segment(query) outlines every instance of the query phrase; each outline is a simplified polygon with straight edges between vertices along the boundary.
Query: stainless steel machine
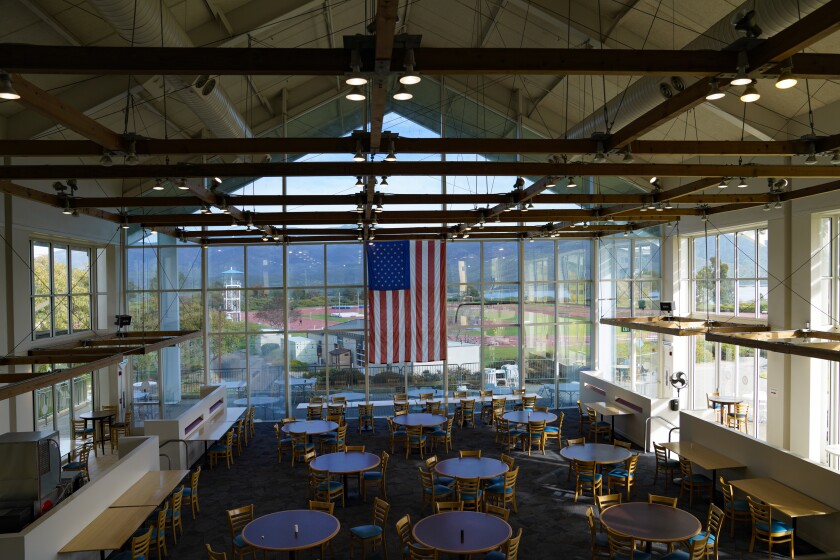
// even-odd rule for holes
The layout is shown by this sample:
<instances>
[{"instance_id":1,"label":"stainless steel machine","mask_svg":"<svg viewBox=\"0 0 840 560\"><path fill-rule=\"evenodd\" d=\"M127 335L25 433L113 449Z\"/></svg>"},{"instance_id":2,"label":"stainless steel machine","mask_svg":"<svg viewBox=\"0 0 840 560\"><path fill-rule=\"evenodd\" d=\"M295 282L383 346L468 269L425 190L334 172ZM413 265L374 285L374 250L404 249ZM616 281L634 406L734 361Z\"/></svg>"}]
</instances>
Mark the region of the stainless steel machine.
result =
<instances>
[{"instance_id":1,"label":"stainless steel machine","mask_svg":"<svg viewBox=\"0 0 840 560\"><path fill-rule=\"evenodd\" d=\"M61 461L58 431L36 431L34 432L11 432L0 435L0 503L0 512L7 512L2 516L5 520L10 512L29 511L20 514L16 513L11 517L30 520L38 515L47 500L57 502L60 495Z\"/></svg>"}]
</instances>

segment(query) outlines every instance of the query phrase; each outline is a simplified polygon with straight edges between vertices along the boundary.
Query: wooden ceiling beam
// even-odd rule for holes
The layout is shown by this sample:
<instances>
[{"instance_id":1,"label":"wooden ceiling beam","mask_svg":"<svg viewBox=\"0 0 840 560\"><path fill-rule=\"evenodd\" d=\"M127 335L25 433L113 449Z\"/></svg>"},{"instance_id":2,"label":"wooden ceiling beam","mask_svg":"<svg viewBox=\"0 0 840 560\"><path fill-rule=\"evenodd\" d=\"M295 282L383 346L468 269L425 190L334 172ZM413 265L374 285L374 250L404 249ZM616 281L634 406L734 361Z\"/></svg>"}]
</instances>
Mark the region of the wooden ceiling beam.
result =
<instances>
[{"instance_id":1,"label":"wooden ceiling beam","mask_svg":"<svg viewBox=\"0 0 840 560\"><path fill-rule=\"evenodd\" d=\"M371 98L369 119L370 127L369 131L370 153L377 153L380 149L382 137L384 115L390 87L388 78L391 71L398 3L398 0L378 0L375 21L375 48L374 77L371 87Z\"/></svg>"},{"instance_id":2,"label":"wooden ceiling beam","mask_svg":"<svg viewBox=\"0 0 840 560\"><path fill-rule=\"evenodd\" d=\"M9 194L13 196L29 200L61 209L65 208L65 198L15 184L7 180L0 180L0 193ZM101 219L115 223L120 223L121 219L119 215L93 207L76 207L76 197L70 197L70 206L76 210L78 214L84 215Z\"/></svg>"},{"instance_id":3,"label":"wooden ceiling beam","mask_svg":"<svg viewBox=\"0 0 840 560\"><path fill-rule=\"evenodd\" d=\"M184 178L217 177L259 178L264 177L382 176L474 175L483 176L556 176L693 177L714 177L716 181L726 177L765 178L789 177L798 178L840 178L840 166L818 165L755 165L743 166L720 164L701 164L679 163L675 164L621 163L592 164L583 162L561 163L530 162L415 161L411 162L321 162L190 164L177 165L97 166L73 165L22 165L0 166L0 179L49 180L73 178L86 179L164 177L174 174ZM523 191L526 197L535 196L544 185Z\"/></svg>"},{"instance_id":4,"label":"wooden ceiling beam","mask_svg":"<svg viewBox=\"0 0 840 560\"><path fill-rule=\"evenodd\" d=\"M832 34L840 28L840 0L831 0L778 33L748 50L748 58L750 66L750 71L758 70L768 63L781 61L790 57L805 48Z\"/></svg>"}]
</instances>

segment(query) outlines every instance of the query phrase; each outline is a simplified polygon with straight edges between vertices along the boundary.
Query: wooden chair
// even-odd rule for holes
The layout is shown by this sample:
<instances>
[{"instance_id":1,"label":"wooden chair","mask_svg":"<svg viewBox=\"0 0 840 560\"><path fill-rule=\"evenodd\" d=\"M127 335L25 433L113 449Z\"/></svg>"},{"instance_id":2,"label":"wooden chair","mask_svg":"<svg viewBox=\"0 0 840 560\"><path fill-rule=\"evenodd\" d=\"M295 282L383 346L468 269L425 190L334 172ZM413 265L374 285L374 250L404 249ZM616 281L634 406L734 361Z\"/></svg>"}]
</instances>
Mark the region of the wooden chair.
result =
<instances>
[{"instance_id":1,"label":"wooden chair","mask_svg":"<svg viewBox=\"0 0 840 560\"><path fill-rule=\"evenodd\" d=\"M529 421L528 424L527 430L521 437L523 451L527 444L527 450L529 457L531 454L532 445L536 444L538 450L540 450L544 456L545 454L545 434L546 420L542 420L538 421Z\"/></svg>"},{"instance_id":2,"label":"wooden chair","mask_svg":"<svg viewBox=\"0 0 840 560\"><path fill-rule=\"evenodd\" d=\"M163 508L158 510L155 521L149 524L148 528L151 528L150 546L154 543L159 560L168 555L166 540L166 517L169 510L169 506L167 502ZM147 530L142 528L133 536L138 536Z\"/></svg>"},{"instance_id":3,"label":"wooden chair","mask_svg":"<svg viewBox=\"0 0 840 560\"><path fill-rule=\"evenodd\" d=\"M394 454L395 450L395 443L402 443L407 449L408 445L408 438L406 430L401 426L394 423L391 417L385 417L388 424L391 449L391 453Z\"/></svg>"},{"instance_id":4,"label":"wooden chair","mask_svg":"<svg viewBox=\"0 0 840 560\"><path fill-rule=\"evenodd\" d=\"M460 409L456 409L455 417L459 423L459 427L463 428L465 424L472 428L475 428L475 399L469 399L462 401Z\"/></svg>"},{"instance_id":5,"label":"wooden chair","mask_svg":"<svg viewBox=\"0 0 840 560\"><path fill-rule=\"evenodd\" d=\"M256 558L256 550L244 542L241 535L242 531L247 524L254 520L254 504L241 507L226 511L232 542L231 555L231 559L238 560L247 555Z\"/></svg>"},{"instance_id":6,"label":"wooden chair","mask_svg":"<svg viewBox=\"0 0 840 560\"><path fill-rule=\"evenodd\" d=\"M329 471L323 471L313 468L310 463L309 470L310 484L313 490L313 496L316 501L332 502L333 499L341 498L342 508L345 508L345 489L343 483L332 479Z\"/></svg>"},{"instance_id":7,"label":"wooden chair","mask_svg":"<svg viewBox=\"0 0 840 560\"><path fill-rule=\"evenodd\" d=\"M206 552L207 550L209 560L227 560L227 554L224 552L218 552L214 551L210 545L205 542Z\"/></svg>"},{"instance_id":8,"label":"wooden chair","mask_svg":"<svg viewBox=\"0 0 840 560\"><path fill-rule=\"evenodd\" d=\"M545 437L546 441L552 439L556 439L557 441L558 447L562 447L561 438L562 440L562 427L564 420L564 414L561 410L558 415L556 426L551 424L547 423L545 429Z\"/></svg>"},{"instance_id":9,"label":"wooden chair","mask_svg":"<svg viewBox=\"0 0 840 560\"><path fill-rule=\"evenodd\" d=\"M695 488L699 491L704 490L711 495L712 482L709 478L702 474L694 474L692 462L682 457L679 459L681 478L679 499L682 499L683 491L688 490L689 494L689 507L693 506L693 495Z\"/></svg>"},{"instance_id":10,"label":"wooden chair","mask_svg":"<svg viewBox=\"0 0 840 560\"><path fill-rule=\"evenodd\" d=\"M325 402L325 398L321 396L313 396L309 398L309 404L312 405L323 405Z\"/></svg>"},{"instance_id":11,"label":"wooden chair","mask_svg":"<svg viewBox=\"0 0 840 560\"><path fill-rule=\"evenodd\" d=\"M368 543L373 550L379 543L382 547L383 557L387 560L387 550L384 535L385 526L390 508L390 505L385 501L377 497L374 500L372 524L359 526L350 528L350 558L354 558L354 541L360 541L362 549L362 560L365 560Z\"/></svg>"},{"instance_id":12,"label":"wooden chair","mask_svg":"<svg viewBox=\"0 0 840 560\"><path fill-rule=\"evenodd\" d=\"M610 554L610 558L617 560L649 560L652 556L645 552L640 551L636 549L634 538L617 533L607 528L607 537Z\"/></svg>"},{"instance_id":13,"label":"wooden chair","mask_svg":"<svg viewBox=\"0 0 840 560\"><path fill-rule=\"evenodd\" d=\"M219 442L210 447L208 454L208 458L210 462L211 469L214 468L217 462L221 458L225 458L227 466L229 470L233 462L234 433L230 429L226 434L224 443Z\"/></svg>"},{"instance_id":14,"label":"wooden chair","mask_svg":"<svg viewBox=\"0 0 840 560\"><path fill-rule=\"evenodd\" d=\"M485 511L488 515L492 515L500 518L507 522L510 516L510 510L506 508L500 507L486 502L485 507Z\"/></svg>"},{"instance_id":15,"label":"wooden chair","mask_svg":"<svg viewBox=\"0 0 840 560\"><path fill-rule=\"evenodd\" d=\"M481 458L481 449L476 449L474 450L459 450L459 458L469 458L467 457L476 458Z\"/></svg>"},{"instance_id":16,"label":"wooden chair","mask_svg":"<svg viewBox=\"0 0 840 560\"><path fill-rule=\"evenodd\" d=\"M96 454L95 446L98 441L94 427L87 427L86 421L82 419L74 419L72 422L72 432L74 445L76 441L84 443L89 442L94 443L94 451Z\"/></svg>"},{"instance_id":17,"label":"wooden chair","mask_svg":"<svg viewBox=\"0 0 840 560\"><path fill-rule=\"evenodd\" d=\"M412 527L410 516L406 514L395 523L396 532L400 542L400 549L403 560L407 559L409 554L408 545L413 542Z\"/></svg>"},{"instance_id":18,"label":"wooden chair","mask_svg":"<svg viewBox=\"0 0 840 560\"><path fill-rule=\"evenodd\" d=\"M584 424L589 425L589 418L588 414L584 410L584 408L580 400L578 400L577 404L579 412L579 424L580 434L583 435L584 433Z\"/></svg>"},{"instance_id":19,"label":"wooden chair","mask_svg":"<svg viewBox=\"0 0 840 560\"><path fill-rule=\"evenodd\" d=\"M480 420L486 424L492 423L493 417L492 410L493 412L493 403L492 405L493 394L492 390L479 390L479 397L482 403L480 414Z\"/></svg>"},{"instance_id":20,"label":"wooden chair","mask_svg":"<svg viewBox=\"0 0 840 560\"><path fill-rule=\"evenodd\" d=\"M384 449L381 454L380 463L380 470L366 471L362 474L362 488L363 500L366 501L368 486L378 486L382 493L383 498L387 499L386 477L387 467L389 462L390 456Z\"/></svg>"},{"instance_id":21,"label":"wooden chair","mask_svg":"<svg viewBox=\"0 0 840 560\"><path fill-rule=\"evenodd\" d=\"M535 409L537 397L535 396L526 396L522 396L521 404L522 410L528 411L529 410L533 411Z\"/></svg>"},{"instance_id":22,"label":"wooden chair","mask_svg":"<svg viewBox=\"0 0 840 560\"><path fill-rule=\"evenodd\" d=\"M648 504L656 504L663 505L677 509L678 498L674 497L653 494L649 493L648 498Z\"/></svg>"},{"instance_id":23,"label":"wooden chair","mask_svg":"<svg viewBox=\"0 0 840 560\"><path fill-rule=\"evenodd\" d=\"M520 545L523 529L520 527L516 535L510 538L504 543L499 551L490 551L484 558L484 560L517 560L518 556L518 549Z\"/></svg>"},{"instance_id":24,"label":"wooden chair","mask_svg":"<svg viewBox=\"0 0 840 560\"><path fill-rule=\"evenodd\" d=\"M498 416L494 421L495 425L496 440L503 451L509 453L511 449L515 447L521 436L519 432L512 428L509 421Z\"/></svg>"},{"instance_id":25,"label":"wooden chair","mask_svg":"<svg viewBox=\"0 0 840 560\"><path fill-rule=\"evenodd\" d=\"M437 550L432 548L427 548L412 542L407 545L408 549L408 556L409 560L438 560L439 558Z\"/></svg>"},{"instance_id":26,"label":"wooden chair","mask_svg":"<svg viewBox=\"0 0 840 560\"><path fill-rule=\"evenodd\" d=\"M278 464L282 464L282 457L284 452L287 451L291 453L292 449L292 442L291 437L281 431L280 427L276 422L274 425L274 429L277 440L277 452Z\"/></svg>"},{"instance_id":27,"label":"wooden chair","mask_svg":"<svg viewBox=\"0 0 840 560\"><path fill-rule=\"evenodd\" d=\"M460 501L439 501L434 503L434 510L435 514L440 513L456 511L464 511L464 503Z\"/></svg>"},{"instance_id":28,"label":"wooden chair","mask_svg":"<svg viewBox=\"0 0 840 560\"><path fill-rule=\"evenodd\" d=\"M455 478L445 476L437 474L435 467L438 462L438 458L435 454L425 459L425 465L427 469L433 476L435 484L438 484L454 488L455 482Z\"/></svg>"},{"instance_id":29,"label":"wooden chair","mask_svg":"<svg viewBox=\"0 0 840 560\"><path fill-rule=\"evenodd\" d=\"M465 511L468 510L479 512L483 510L484 496L484 492L481 488L480 478L456 478L456 491L458 501L463 502Z\"/></svg>"},{"instance_id":30,"label":"wooden chair","mask_svg":"<svg viewBox=\"0 0 840 560\"><path fill-rule=\"evenodd\" d=\"M506 405L507 401L505 397L493 397L491 401L492 413L492 421L494 422L505 414L506 410Z\"/></svg>"},{"instance_id":31,"label":"wooden chair","mask_svg":"<svg viewBox=\"0 0 840 560\"><path fill-rule=\"evenodd\" d=\"M89 455L94 444L90 442L83 443L82 446L71 451L68 463L62 467L62 471L73 472L80 472L84 480L90 481L89 471L88 467L89 463Z\"/></svg>"},{"instance_id":32,"label":"wooden chair","mask_svg":"<svg viewBox=\"0 0 840 560\"><path fill-rule=\"evenodd\" d=\"M320 453L323 454L334 452L339 452L345 450L346 446L346 442L347 424L338 426L335 432L328 437L322 438L320 442Z\"/></svg>"},{"instance_id":33,"label":"wooden chair","mask_svg":"<svg viewBox=\"0 0 840 560\"><path fill-rule=\"evenodd\" d=\"M726 420L729 427L748 433L749 415L749 404L745 403L736 403L734 406L734 411L727 414Z\"/></svg>"},{"instance_id":34,"label":"wooden chair","mask_svg":"<svg viewBox=\"0 0 840 560\"><path fill-rule=\"evenodd\" d=\"M292 467L309 452L315 450L314 444L310 442L306 433L292 433L290 435L292 450Z\"/></svg>"},{"instance_id":35,"label":"wooden chair","mask_svg":"<svg viewBox=\"0 0 840 560\"><path fill-rule=\"evenodd\" d=\"M706 393L707 408L714 410L715 417L715 421L722 422L724 412L724 407L719 403L713 403L710 397L715 397L721 395L718 391Z\"/></svg>"},{"instance_id":36,"label":"wooden chair","mask_svg":"<svg viewBox=\"0 0 840 560\"><path fill-rule=\"evenodd\" d=\"M707 546L708 536L704 536L704 537L689 541L688 545L689 549L688 554L682 551L677 551L666 554L661 558L664 560L705 560L707 553Z\"/></svg>"},{"instance_id":37,"label":"wooden chair","mask_svg":"<svg viewBox=\"0 0 840 560\"><path fill-rule=\"evenodd\" d=\"M133 414L131 409L129 408L125 410L123 422L116 422L111 424L111 432L110 437L111 451L118 448L119 438L123 436L127 437L131 436L131 430Z\"/></svg>"},{"instance_id":38,"label":"wooden chair","mask_svg":"<svg viewBox=\"0 0 840 560\"><path fill-rule=\"evenodd\" d=\"M516 484L518 476L519 467L508 471L502 475L503 480L502 483L490 484L486 489L486 501L504 508L508 503L512 504L514 513L518 511L516 496Z\"/></svg>"},{"instance_id":39,"label":"wooden chair","mask_svg":"<svg viewBox=\"0 0 840 560\"><path fill-rule=\"evenodd\" d=\"M713 503L710 503L707 519L706 529L688 540L688 544L692 544L697 540L702 540L706 542L706 555L715 559L713 560L718 560L718 547L720 532L725 516L723 511Z\"/></svg>"},{"instance_id":40,"label":"wooden chair","mask_svg":"<svg viewBox=\"0 0 840 560\"><path fill-rule=\"evenodd\" d=\"M196 513L200 511L198 499L199 496L198 491L198 484L201 471L201 466L197 466L195 471L191 473L189 487L183 488L183 500L190 505L193 519L195 519Z\"/></svg>"},{"instance_id":41,"label":"wooden chair","mask_svg":"<svg viewBox=\"0 0 840 560\"><path fill-rule=\"evenodd\" d=\"M423 508L428 502L434 510L434 505L437 501L446 500L455 496L453 488L435 483L433 473L422 467L417 467L421 481L422 495L423 499L422 504Z\"/></svg>"},{"instance_id":42,"label":"wooden chair","mask_svg":"<svg viewBox=\"0 0 840 560\"><path fill-rule=\"evenodd\" d=\"M578 438L567 438L566 443L566 447L569 447L573 445L585 445L585 437L580 437ZM568 471L567 480L571 480L571 475L574 470L574 464L573 460L568 462L569 467Z\"/></svg>"},{"instance_id":43,"label":"wooden chair","mask_svg":"<svg viewBox=\"0 0 840 560\"><path fill-rule=\"evenodd\" d=\"M395 401L394 406L395 416L403 415L404 414L408 414L409 410L409 403L400 401Z\"/></svg>"},{"instance_id":44,"label":"wooden chair","mask_svg":"<svg viewBox=\"0 0 840 560\"><path fill-rule=\"evenodd\" d=\"M344 414L340 412L336 413L332 412L332 413L328 412L325 417L325 420L329 422L333 422L337 424L337 426L341 426L345 425L345 418Z\"/></svg>"},{"instance_id":45,"label":"wooden chair","mask_svg":"<svg viewBox=\"0 0 840 560\"><path fill-rule=\"evenodd\" d=\"M779 521L774 521L772 517L772 508L770 505L754 499L750 496L746 496L751 515L752 531L749 548L749 552L753 552L754 546L756 540L767 542L768 546L768 557L772 557L772 545L790 542L790 558L794 559L794 530L792 526L786 523Z\"/></svg>"},{"instance_id":46,"label":"wooden chair","mask_svg":"<svg viewBox=\"0 0 840 560\"><path fill-rule=\"evenodd\" d=\"M608 493L612 493L612 489L614 485L626 489L627 498L629 501L631 492L635 484L635 473L637 466L639 455L635 454L626 460L624 468L614 469L609 472L607 476Z\"/></svg>"},{"instance_id":47,"label":"wooden chair","mask_svg":"<svg viewBox=\"0 0 840 560\"><path fill-rule=\"evenodd\" d=\"M454 417L452 417L447 419L445 430L439 427L430 433L432 449L436 449L438 443L440 442L443 444L445 453L448 453L452 447L452 427L454 423Z\"/></svg>"},{"instance_id":48,"label":"wooden chair","mask_svg":"<svg viewBox=\"0 0 840 560\"><path fill-rule=\"evenodd\" d=\"M425 404L425 412L431 414L435 414L439 415L442 414L442 403L435 401L427 401Z\"/></svg>"},{"instance_id":49,"label":"wooden chair","mask_svg":"<svg viewBox=\"0 0 840 560\"><path fill-rule=\"evenodd\" d=\"M406 459L408 459L413 448L417 448L420 452L421 460L424 456L425 450L426 449L427 437L423 432L423 426L408 426L406 429L407 438L406 453Z\"/></svg>"},{"instance_id":50,"label":"wooden chair","mask_svg":"<svg viewBox=\"0 0 840 560\"><path fill-rule=\"evenodd\" d=\"M399 401L402 402L407 402L408 398L408 397L407 393L395 393L393 396L393 400L395 403Z\"/></svg>"},{"instance_id":51,"label":"wooden chair","mask_svg":"<svg viewBox=\"0 0 840 560\"><path fill-rule=\"evenodd\" d=\"M233 433L233 445L237 450L237 455L241 457L242 451L242 443L245 438L245 419L238 420L230 431Z\"/></svg>"},{"instance_id":52,"label":"wooden chair","mask_svg":"<svg viewBox=\"0 0 840 560\"><path fill-rule=\"evenodd\" d=\"M610 494L595 496L595 502L598 508L599 520L603 513L605 511L611 507L622 504L622 496L619 492L614 494ZM603 531L604 527L601 523L601 531Z\"/></svg>"},{"instance_id":53,"label":"wooden chair","mask_svg":"<svg viewBox=\"0 0 840 560\"><path fill-rule=\"evenodd\" d=\"M248 412L247 417L247 421L248 437L249 441L254 438L256 433L255 428L255 420L256 406L251 406Z\"/></svg>"},{"instance_id":54,"label":"wooden chair","mask_svg":"<svg viewBox=\"0 0 840 560\"><path fill-rule=\"evenodd\" d=\"M347 400L345 396L331 396L330 399L330 403L344 406L347 402Z\"/></svg>"},{"instance_id":55,"label":"wooden chair","mask_svg":"<svg viewBox=\"0 0 840 560\"><path fill-rule=\"evenodd\" d=\"M574 462L576 475L575 496L575 502L577 502L579 496L586 488L590 488L593 493L593 499L596 494L600 494L602 489L602 475L596 471L596 461L583 461L575 459Z\"/></svg>"},{"instance_id":56,"label":"wooden chair","mask_svg":"<svg viewBox=\"0 0 840 560\"><path fill-rule=\"evenodd\" d=\"M664 471L666 489L667 489L675 474L679 469L679 461L669 458L668 449L655 442L653 444L655 452L655 475L653 483L655 487L660 471Z\"/></svg>"},{"instance_id":57,"label":"wooden chair","mask_svg":"<svg viewBox=\"0 0 840 560\"><path fill-rule=\"evenodd\" d=\"M723 476L719 477L720 486L723 497L723 509L725 517L730 520L730 537L734 538L735 523L738 521L751 521L751 515L749 506L746 500L735 499L733 486L725 480Z\"/></svg>"},{"instance_id":58,"label":"wooden chair","mask_svg":"<svg viewBox=\"0 0 840 560\"><path fill-rule=\"evenodd\" d=\"M374 418L374 405L372 404L359 404L357 408L358 412L358 433L362 433L364 431L369 430L373 433L375 433Z\"/></svg>"},{"instance_id":59,"label":"wooden chair","mask_svg":"<svg viewBox=\"0 0 840 560\"><path fill-rule=\"evenodd\" d=\"M179 529L181 534L183 534L183 530L181 510L184 486L182 484L171 496L171 505L168 510L166 516L166 527L171 528L174 542L177 545L177 536Z\"/></svg>"},{"instance_id":60,"label":"wooden chair","mask_svg":"<svg viewBox=\"0 0 840 560\"><path fill-rule=\"evenodd\" d=\"M321 420L323 417L323 403L314 404L310 404L307 408L307 420Z\"/></svg>"},{"instance_id":61,"label":"wooden chair","mask_svg":"<svg viewBox=\"0 0 840 560\"><path fill-rule=\"evenodd\" d=\"M153 531L152 527L148 527L146 531L132 537L130 548L127 552L128 554L117 555L113 560L144 560L149 558L151 542Z\"/></svg>"},{"instance_id":62,"label":"wooden chair","mask_svg":"<svg viewBox=\"0 0 840 560\"><path fill-rule=\"evenodd\" d=\"M336 505L332 502L324 502L309 500L309 509L312 511L320 511L332 515L334 514L334 507ZM320 556L322 559L326 557L325 548L328 544L330 551L330 557L333 558L335 557L332 543L333 539L329 539L328 543L321 543L320 548L321 552Z\"/></svg>"},{"instance_id":63,"label":"wooden chair","mask_svg":"<svg viewBox=\"0 0 840 560\"><path fill-rule=\"evenodd\" d=\"M594 513L593 508L589 506L586 512L586 517L591 539L591 559L595 560L598 556L609 557L610 553L609 543L607 537L596 530Z\"/></svg>"},{"instance_id":64,"label":"wooden chair","mask_svg":"<svg viewBox=\"0 0 840 560\"><path fill-rule=\"evenodd\" d=\"M589 434L592 441L597 443L599 435L604 434L609 441L612 437L612 432L611 425L609 422L597 420L597 414L595 410L587 407L586 411L588 416L588 422L590 427Z\"/></svg>"}]
</instances>

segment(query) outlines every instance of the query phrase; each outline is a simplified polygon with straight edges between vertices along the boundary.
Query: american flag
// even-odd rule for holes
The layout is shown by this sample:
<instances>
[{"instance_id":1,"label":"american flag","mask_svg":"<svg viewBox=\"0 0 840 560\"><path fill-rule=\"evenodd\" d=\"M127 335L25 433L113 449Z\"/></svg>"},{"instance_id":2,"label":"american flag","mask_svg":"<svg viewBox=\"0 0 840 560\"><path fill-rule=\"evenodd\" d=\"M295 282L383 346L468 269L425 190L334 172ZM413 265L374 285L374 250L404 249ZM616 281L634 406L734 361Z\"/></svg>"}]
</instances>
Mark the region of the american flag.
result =
<instances>
[{"instance_id":1,"label":"american flag","mask_svg":"<svg viewBox=\"0 0 840 560\"><path fill-rule=\"evenodd\" d=\"M446 359L445 263L445 243L440 241L419 240L379 242L367 246L368 280L368 311L369 331L368 362L372 364L391 364L403 362L426 362Z\"/></svg>"}]
</instances>

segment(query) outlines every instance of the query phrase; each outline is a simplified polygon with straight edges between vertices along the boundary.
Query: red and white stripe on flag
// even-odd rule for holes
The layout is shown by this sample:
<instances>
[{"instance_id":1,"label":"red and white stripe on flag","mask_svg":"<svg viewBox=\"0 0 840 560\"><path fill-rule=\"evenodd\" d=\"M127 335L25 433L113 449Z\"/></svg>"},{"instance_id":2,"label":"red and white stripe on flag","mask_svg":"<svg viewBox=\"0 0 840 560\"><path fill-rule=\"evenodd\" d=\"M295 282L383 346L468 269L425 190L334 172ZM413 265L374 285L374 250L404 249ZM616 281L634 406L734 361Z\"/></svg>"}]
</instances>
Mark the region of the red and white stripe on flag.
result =
<instances>
[{"instance_id":1,"label":"red and white stripe on flag","mask_svg":"<svg viewBox=\"0 0 840 560\"><path fill-rule=\"evenodd\" d=\"M447 348L445 294L445 269L446 263L445 242L434 240L411 240L409 246L410 288L399 290L368 290L368 316L369 326L368 362L372 364L392 364L404 362L425 362L445 360Z\"/></svg>"}]
</instances>

